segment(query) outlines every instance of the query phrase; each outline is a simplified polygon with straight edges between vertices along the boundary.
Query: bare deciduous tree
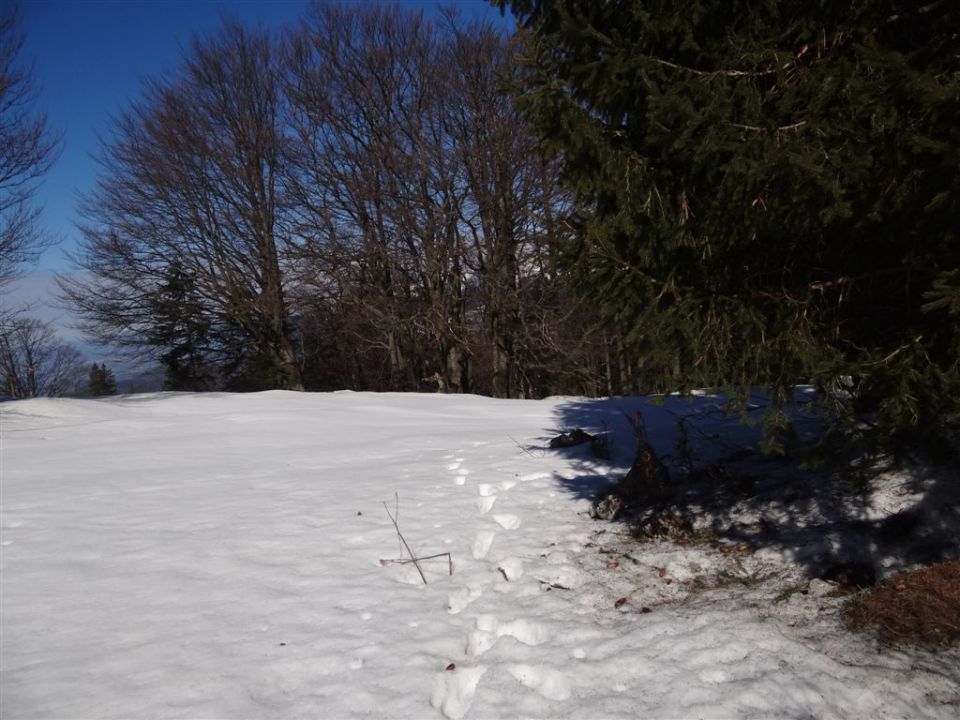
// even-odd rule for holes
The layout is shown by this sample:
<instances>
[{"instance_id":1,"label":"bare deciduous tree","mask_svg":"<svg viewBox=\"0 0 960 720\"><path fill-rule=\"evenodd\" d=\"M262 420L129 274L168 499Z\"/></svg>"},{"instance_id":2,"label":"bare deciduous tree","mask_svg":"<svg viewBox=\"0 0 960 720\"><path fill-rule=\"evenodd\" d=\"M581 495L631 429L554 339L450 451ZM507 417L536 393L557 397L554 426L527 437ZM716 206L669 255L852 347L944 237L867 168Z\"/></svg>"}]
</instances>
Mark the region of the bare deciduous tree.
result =
<instances>
[{"instance_id":1,"label":"bare deciduous tree","mask_svg":"<svg viewBox=\"0 0 960 720\"><path fill-rule=\"evenodd\" d=\"M228 24L218 39L196 43L181 73L172 81L150 84L143 100L122 116L102 156L103 178L86 203L85 243L77 260L88 273L63 284L93 335L119 345L156 347L154 356L166 366L169 386L204 387L230 374L238 356L269 387L297 387L301 368L308 387L487 393L503 397L593 392L613 387L607 348L585 328L593 323L556 261L567 199L559 187L557 165L541 160L533 133L514 106L507 84L521 72L513 60L517 45L489 24L461 21L454 12L435 20L397 6L350 6L317 2L277 57L268 38Z\"/></svg>"},{"instance_id":2,"label":"bare deciduous tree","mask_svg":"<svg viewBox=\"0 0 960 720\"><path fill-rule=\"evenodd\" d=\"M62 396L76 393L84 374L85 366L83 358L75 348L60 341L50 326L36 319L19 316L5 323L0 330L0 393L16 398L30 398L44 396Z\"/></svg>"},{"instance_id":3,"label":"bare deciduous tree","mask_svg":"<svg viewBox=\"0 0 960 720\"><path fill-rule=\"evenodd\" d=\"M269 35L226 22L217 36L196 41L175 79L148 83L142 100L120 116L100 159L102 174L97 188L84 203L83 243L75 259L86 273L60 281L69 302L94 336L117 345L140 348L147 344L155 325L156 297L174 265L189 276L206 314L234 340L233 346L242 356L236 364L246 379L243 387L301 389L300 375L293 348L281 257L285 228L281 188L283 128L283 102L273 45Z\"/></svg>"},{"instance_id":4,"label":"bare deciduous tree","mask_svg":"<svg viewBox=\"0 0 960 720\"><path fill-rule=\"evenodd\" d=\"M512 59L518 50L516 37L508 40L488 25L472 24L461 27L451 22L447 65L454 69L452 95L458 99L451 120L452 143L461 161L468 193L463 216L471 244L470 258L481 298L484 344L489 352L491 394L502 398L529 395L535 391L526 368L547 350L544 334L537 332L534 314L558 328L566 312L557 306L558 277L543 283L554 270L550 257L557 246L559 227L554 220L566 200L559 186L557 165L540 160L536 138L516 108L507 87L522 70Z\"/></svg>"},{"instance_id":5,"label":"bare deciduous tree","mask_svg":"<svg viewBox=\"0 0 960 720\"><path fill-rule=\"evenodd\" d=\"M34 111L33 107L36 96L36 86L31 71L18 63L23 44L23 37L17 29L17 13L13 5L5 3L0 10L0 287L13 279L49 245L49 238L38 227L39 208L32 204L39 180L51 167L57 156L58 141L50 134L45 116Z\"/></svg>"},{"instance_id":6,"label":"bare deciduous tree","mask_svg":"<svg viewBox=\"0 0 960 720\"><path fill-rule=\"evenodd\" d=\"M355 326L361 344L386 356L388 370L385 387L416 390L430 373L441 390L457 392L467 388L463 247L458 225L463 192L447 129L451 99L436 28L419 15L395 7L362 9L315 4L307 24L291 43L289 91L296 133L294 186L300 212L300 229L309 240L310 270L322 282L335 284L340 309L366 318Z\"/></svg>"},{"instance_id":7,"label":"bare deciduous tree","mask_svg":"<svg viewBox=\"0 0 960 720\"><path fill-rule=\"evenodd\" d=\"M514 107L506 82L519 71L513 61L516 46L488 23L464 23L452 12L437 22L398 8L358 8L317 4L290 44L288 89L296 140L291 146L291 188L300 231L305 236L302 289L315 288L325 301L312 303L313 318L325 317L321 338L336 333L365 356L382 357L386 370L377 389L437 389L444 392L482 391L505 397L540 394L550 387L556 359L570 355L570 340L581 344L582 336L560 330L572 309L557 307L573 295L552 266L565 196L560 192L556 165L539 160L534 135Z\"/></svg>"}]
</instances>

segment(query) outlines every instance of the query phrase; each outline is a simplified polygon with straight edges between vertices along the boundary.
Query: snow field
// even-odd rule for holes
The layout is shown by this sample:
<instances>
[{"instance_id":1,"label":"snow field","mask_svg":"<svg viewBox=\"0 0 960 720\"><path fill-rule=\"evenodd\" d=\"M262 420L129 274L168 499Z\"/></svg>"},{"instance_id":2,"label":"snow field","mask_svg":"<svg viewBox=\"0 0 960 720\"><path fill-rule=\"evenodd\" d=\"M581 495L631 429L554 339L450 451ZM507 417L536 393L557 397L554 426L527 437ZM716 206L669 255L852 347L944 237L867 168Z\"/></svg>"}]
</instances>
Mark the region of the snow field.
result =
<instances>
[{"instance_id":1,"label":"snow field","mask_svg":"<svg viewBox=\"0 0 960 720\"><path fill-rule=\"evenodd\" d=\"M952 717L958 699L956 658L877 652L869 640L844 634L835 613L841 601L810 589L771 606L768 585L802 580L779 553L761 551L733 559L703 547L627 544L617 527L588 520L585 486L615 469L568 455L518 449L516 442L544 444L572 401L500 401L475 397L341 393L312 395L274 392L251 395L157 394L100 401L42 400L4 404L2 409L2 679L4 718L72 717L485 717ZM450 551L456 568L450 577L445 557L421 563L430 583L424 586L414 566L380 563L404 556L383 501L392 509L399 495L399 527L419 556ZM692 594L683 582L721 569L764 580Z\"/></svg>"}]
</instances>

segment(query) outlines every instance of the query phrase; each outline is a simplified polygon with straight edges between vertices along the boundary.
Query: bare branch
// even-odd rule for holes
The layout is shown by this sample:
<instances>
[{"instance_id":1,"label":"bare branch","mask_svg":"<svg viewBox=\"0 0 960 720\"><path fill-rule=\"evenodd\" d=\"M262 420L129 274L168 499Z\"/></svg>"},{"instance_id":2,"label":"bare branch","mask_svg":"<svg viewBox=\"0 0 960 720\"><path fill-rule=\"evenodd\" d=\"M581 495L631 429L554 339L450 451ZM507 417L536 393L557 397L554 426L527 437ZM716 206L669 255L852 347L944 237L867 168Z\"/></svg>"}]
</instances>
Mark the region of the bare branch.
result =
<instances>
[{"instance_id":1,"label":"bare branch","mask_svg":"<svg viewBox=\"0 0 960 720\"><path fill-rule=\"evenodd\" d=\"M17 29L18 19L14 6L6 3L0 13L0 287L21 275L25 267L34 261L54 241L38 227L40 210L32 204L39 180L51 167L57 158L59 150L59 138L50 132L44 115L33 110L37 92L35 79L29 70L20 65L18 57L23 47L23 37Z\"/></svg>"},{"instance_id":2,"label":"bare branch","mask_svg":"<svg viewBox=\"0 0 960 720\"><path fill-rule=\"evenodd\" d=\"M427 584L427 580L423 571L419 563L420 560L412 550L400 531L397 518L399 517L399 499L398 494L395 494L396 506L396 515L392 514L387 506L386 502L383 503L384 507L396 530L398 536L403 546L410 556L410 560L415 566L424 584ZM451 575L452 573L452 559L451 561Z\"/></svg>"}]
</instances>

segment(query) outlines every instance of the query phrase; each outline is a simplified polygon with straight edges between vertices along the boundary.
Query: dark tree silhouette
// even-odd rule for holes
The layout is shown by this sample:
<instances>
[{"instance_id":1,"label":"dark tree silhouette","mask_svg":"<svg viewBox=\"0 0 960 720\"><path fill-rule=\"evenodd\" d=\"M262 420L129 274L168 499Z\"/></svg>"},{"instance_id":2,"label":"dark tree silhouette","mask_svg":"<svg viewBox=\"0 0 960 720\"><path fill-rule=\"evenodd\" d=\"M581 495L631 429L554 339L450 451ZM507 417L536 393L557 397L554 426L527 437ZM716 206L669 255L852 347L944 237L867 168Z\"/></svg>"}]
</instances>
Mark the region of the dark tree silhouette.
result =
<instances>
[{"instance_id":1,"label":"dark tree silhouette","mask_svg":"<svg viewBox=\"0 0 960 720\"><path fill-rule=\"evenodd\" d=\"M104 364L99 365L95 363L90 366L87 388L87 395L94 397L110 396L117 394L117 385L113 372Z\"/></svg>"}]
</instances>

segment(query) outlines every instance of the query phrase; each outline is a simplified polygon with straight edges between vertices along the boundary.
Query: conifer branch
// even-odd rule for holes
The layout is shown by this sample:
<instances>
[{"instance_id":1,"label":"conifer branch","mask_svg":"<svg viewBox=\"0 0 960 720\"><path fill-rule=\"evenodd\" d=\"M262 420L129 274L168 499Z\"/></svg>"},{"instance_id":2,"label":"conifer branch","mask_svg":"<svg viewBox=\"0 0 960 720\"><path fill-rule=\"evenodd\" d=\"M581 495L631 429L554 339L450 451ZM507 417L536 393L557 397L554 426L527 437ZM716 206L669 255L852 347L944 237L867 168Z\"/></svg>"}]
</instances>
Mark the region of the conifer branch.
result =
<instances>
[{"instance_id":1,"label":"conifer branch","mask_svg":"<svg viewBox=\"0 0 960 720\"><path fill-rule=\"evenodd\" d=\"M730 122L726 123L730 126L741 129L759 132L773 130L771 131L782 132L799 129L807 124L807 120L797 122L787 125L770 128L770 127L755 126Z\"/></svg>"},{"instance_id":2,"label":"conifer branch","mask_svg":"<svg viewBox=\"0 0 960 720\"><path fill-rule=\"evenodd\" d=\"M639 56L653 63L679 70L703 77L766 77L775 74L781 70L775 69L764 70L758 71L736 70L723 70L705 71L675 63L652 56L646 55Z\"/></svg>"},{"instance_id":3,"label":"conifer branch","mask_svg":"<svg viewBox=\"0 0 960 720\"><path fill-rule=\"evenodd\" d=\"M924 15L936 9L943 4L944 0L938 0L923 6L917 8L911 12L907 12L894 14L886 18L883 24L888 25L899 21L902 19L919 15Z\"/></svg>"},{"instance_id":4,"label":"conifer branch","mask_svg":"<svg viewBox=\"0 0 960 720\"><path fill-rule=\"evenodd\" d=\"M815 281L808 284L808 289L821 291L835 287L841 287L854 284L864 280L898 274L903 272L907 269L903 267L893 267L879 270L854 276L843 276L830 280Z\"/></svg>"}]
</instances>

